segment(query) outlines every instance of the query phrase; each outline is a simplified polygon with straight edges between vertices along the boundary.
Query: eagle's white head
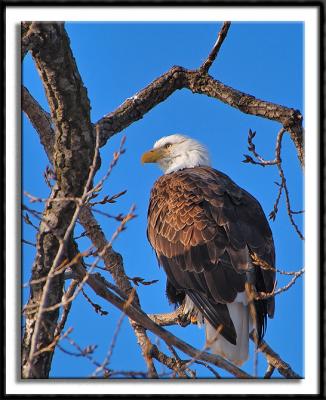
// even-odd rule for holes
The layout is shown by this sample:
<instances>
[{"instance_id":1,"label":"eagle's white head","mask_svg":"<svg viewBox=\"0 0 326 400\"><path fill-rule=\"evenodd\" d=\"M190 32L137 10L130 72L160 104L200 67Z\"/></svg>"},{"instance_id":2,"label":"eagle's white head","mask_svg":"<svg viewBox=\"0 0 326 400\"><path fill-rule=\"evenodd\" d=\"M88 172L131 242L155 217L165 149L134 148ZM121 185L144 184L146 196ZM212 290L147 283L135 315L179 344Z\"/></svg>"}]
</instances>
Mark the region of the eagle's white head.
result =
<instances>
[{"instance_id":1,"label":"eagle's white head","mask_svg":"<svg viewBox=\"0 0 326 400\"><path fill-rule=\"evenodd\" d=\"M210 166L210 160L208 150L199 142L186 136L178 134L163 137L154 143L153 149L143 154L142 159L142 163L155 163L157 162L165 174L186 168L190 168L198 166Z\"/></svg>"}]
</instances>

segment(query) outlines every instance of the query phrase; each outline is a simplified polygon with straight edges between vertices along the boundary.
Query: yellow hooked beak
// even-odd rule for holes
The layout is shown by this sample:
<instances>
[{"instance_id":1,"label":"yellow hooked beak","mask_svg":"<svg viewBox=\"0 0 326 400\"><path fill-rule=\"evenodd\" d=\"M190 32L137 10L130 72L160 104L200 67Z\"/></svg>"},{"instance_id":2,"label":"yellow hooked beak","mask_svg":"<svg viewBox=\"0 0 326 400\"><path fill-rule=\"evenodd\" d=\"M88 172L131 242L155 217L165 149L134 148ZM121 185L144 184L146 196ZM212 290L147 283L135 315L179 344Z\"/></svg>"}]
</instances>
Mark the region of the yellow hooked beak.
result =
<instances>
[{"instance_id":1,"label":"yellow hooked beak","mask_svg":"<svg viewBox=\"0 0 326 400\"><path fill-rule=\"evenodd\" d=\"M164 149L159 148L157 149L153 149L147 152L146 152L142 155L141 160L142 164L147 163L154 163L163 158L164 154Z\"/></svg>"}]
</instances>

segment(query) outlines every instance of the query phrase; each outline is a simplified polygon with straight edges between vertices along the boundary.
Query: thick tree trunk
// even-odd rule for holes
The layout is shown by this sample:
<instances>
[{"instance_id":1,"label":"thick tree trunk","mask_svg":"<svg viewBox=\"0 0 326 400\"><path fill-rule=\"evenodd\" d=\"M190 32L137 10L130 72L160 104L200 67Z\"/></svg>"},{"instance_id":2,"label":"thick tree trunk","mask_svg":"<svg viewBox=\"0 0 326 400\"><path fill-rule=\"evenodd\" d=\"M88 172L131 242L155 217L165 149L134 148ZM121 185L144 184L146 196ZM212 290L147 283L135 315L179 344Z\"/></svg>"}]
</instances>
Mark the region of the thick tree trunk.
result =
<instances>
[{"instance_id":1,"label":"thick tree trunk","mask_svg":"<svg viewBox=\"0 0 326 400\"><path fill-rule=\"evenodd\" d=\"M37 239L37 252L32 271L31 280L38 280L48 276L58 251L60 243L67 229L76 206L74 201L63 199L68 198L75 198L81 195L89 173L89 169L94 155L95 140L90 119L90 104L69 45L69 39L62 23L34 23L29 26L25 23L25 33L28 26L28 30L38 42L37 50L32 49L32 55L44 86L51 111L51 116L55 126L55 132L53 162L57 181L46 204ZM48 312L39 312L41 301L43 309L60 303L63 292L63 278L61 274L50 278L46 296L44 294L45 279L36 284L31 284L30 297L25 313L26 317L26 322L23 340L22 369L22 378L44 378L48 377L51 365L53 350L42 351L53 341L59 312L58 308ZM65 258L70 258L66 250L58 262L59 266ZM66 249L71 248L68 243Z\"/></svg>"}]
</instances>

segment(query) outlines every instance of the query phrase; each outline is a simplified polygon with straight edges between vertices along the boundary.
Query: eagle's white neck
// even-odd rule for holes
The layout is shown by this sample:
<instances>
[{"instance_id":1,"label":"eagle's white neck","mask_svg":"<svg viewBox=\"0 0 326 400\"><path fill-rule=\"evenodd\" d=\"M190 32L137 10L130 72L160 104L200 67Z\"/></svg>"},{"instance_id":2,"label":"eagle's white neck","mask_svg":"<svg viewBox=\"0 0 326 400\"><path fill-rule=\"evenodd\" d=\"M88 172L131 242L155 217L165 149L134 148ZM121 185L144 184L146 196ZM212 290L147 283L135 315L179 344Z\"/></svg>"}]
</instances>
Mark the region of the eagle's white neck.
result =
<instances>
[{"instance_id":1,"label":"eagle's white neck","mask_svg":"<svg viewBox=\"0 0 326 400\"><path fill-rule=\"evenodd\" d=\"M163 170L164 174L166 174L187 168L192 168L198 166L210 166L210 160L203 154L199 152L193 151L188 153L178 156L166 163L164 162L160 162L160 165Z\"/></svg>"},{"instance_id":2,"label":"eagle's white neck","mask_svg":"<svg viewBox=\"0 0 326 400\"><path fill-rule=\"evenodd\" d=\"M179 135L175 135L162 139L156 143L154 147L162 146L166 142L172 142L173 146L172 146L168 156L161 159L158 162L165 175L166 174L187 168L192 168L198 166L209 166L211 165L209 154L206 148L202 144L195 140L190 138Z\"/></svg>"}]
</instances>

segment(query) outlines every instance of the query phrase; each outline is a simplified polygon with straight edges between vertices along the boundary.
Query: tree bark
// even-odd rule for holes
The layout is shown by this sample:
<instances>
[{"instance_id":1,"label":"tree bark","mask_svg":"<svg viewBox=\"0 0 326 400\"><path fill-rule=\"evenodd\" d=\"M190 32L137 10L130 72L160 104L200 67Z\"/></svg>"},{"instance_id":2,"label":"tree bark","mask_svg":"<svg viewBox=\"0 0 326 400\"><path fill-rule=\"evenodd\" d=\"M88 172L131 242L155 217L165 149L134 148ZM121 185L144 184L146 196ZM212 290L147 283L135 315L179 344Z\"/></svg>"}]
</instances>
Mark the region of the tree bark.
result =
<instances>
[{"instance_id":1,"label":"tree bark","mask_svg":"<svg viewBox=\"0 0 326 400\"><path fill-rule=\"evenodd\" d=\"M32 269L31 280L37 280L48 275L59 248L59 244L63 237L76 207L74 201L66 201L65 197L74 198L81 195L88 176L89 170L94 154L95 139L90 120L90 104L69 45L69 39L62 23L33 23L25 29L37 39L38 46L32 48L32 55L44 86L51 111L51 118L55 125L55 131L53 161L57 181L52 189L50 197L46 204L37 239L37 253ZM52 351L43 352L35 356L33 354L48 346L53 340L59 312L56 310L40 314L37 310L41 303L45 281L31 285L30 296L26 310L26 323L23 340L22 369L22 378L46 378L49 374L53 353ZM60 302L63 294L63 275L52 277L44 306L48 307ZM61 261L70 256L69 251L71 243L67 243L65 254ZM40 317L39 329L35 332L35 324Z\"/></svg>"}]
</instances>

